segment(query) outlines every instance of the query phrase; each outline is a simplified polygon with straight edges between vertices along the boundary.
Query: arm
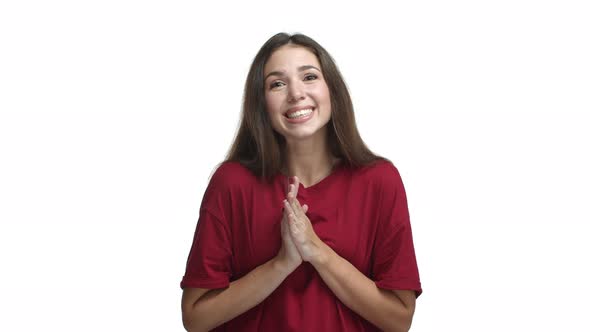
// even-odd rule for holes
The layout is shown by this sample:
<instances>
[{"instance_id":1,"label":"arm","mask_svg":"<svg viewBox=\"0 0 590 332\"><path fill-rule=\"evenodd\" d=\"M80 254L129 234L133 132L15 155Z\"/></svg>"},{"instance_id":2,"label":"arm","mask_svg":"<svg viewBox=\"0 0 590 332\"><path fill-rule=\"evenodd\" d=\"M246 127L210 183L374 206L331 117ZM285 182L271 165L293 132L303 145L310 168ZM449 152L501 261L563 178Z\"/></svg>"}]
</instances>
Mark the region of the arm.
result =
<instances>
[{"instance_id":1,"label":"arm","mask_svg":"<svg viewBox=\"0 0 590 332\"><path fill-rule=\"evenodd\" d=\"M234 318L260 303L274 291L291 272L292 268L285 265L278 258L274 258L259 266L238 280L231 282L229 288L209 290L194 288L188 288L184 290L182 300L182 309L183 325L187 331L208 331Z\"/></svg>"},{"instance_id":2,"label":"arm","mask_svg":"<svg viewBox=\"0 0 590 332\"><path fill-rule=\"evenodd\" d=\"M303 260L311 263L328 286L343 303L352 310L384 331L408 331L411 325L415 307L415 293L411 290L385 290L377 287L374 281L368 278L349 262L341 257L322 241L315 233L311 223L305 214L307 210L302 208L294 195L289 193L285 206L288 213L290 230L298 250ZM295 186L298 186L298 178L295 176Z\"/></svg>"},{"instance_id":3,"label":"arm","mask_svg":"<svg viewBox=\"0 0 590 332\"><path fill-rule=\"evenodd\" d=\"M282 246L276 257L256 268L241 278L231 283L229 288L210 290L200 288L184 289L182 301L182 312L184 328L188 331L207 331L224 323L236 317L257 305L270 295L283 281L291 273L302 263L302 259L298 252L289 232L287 214L284 210L281 222L281 230ZM304 204L302 211L307 212L308 207ZM294 189L295 196L298 190Z\"/></svg>"},{"instance_id":4,"label":"arm","mask_svg":"<svg viewBox=\"0 0 590 332\"><path fill-rule=\"evenodd\" d=\"M384 331L408 331L411 325L415 307L415 292L410 290L395 290L391 291L378 288L372 279L368 278L349 262L340 256L328 246L322 243L320 253L315 260L310 261L327 285L346 306Z\"/></svg>"}]
</instances>

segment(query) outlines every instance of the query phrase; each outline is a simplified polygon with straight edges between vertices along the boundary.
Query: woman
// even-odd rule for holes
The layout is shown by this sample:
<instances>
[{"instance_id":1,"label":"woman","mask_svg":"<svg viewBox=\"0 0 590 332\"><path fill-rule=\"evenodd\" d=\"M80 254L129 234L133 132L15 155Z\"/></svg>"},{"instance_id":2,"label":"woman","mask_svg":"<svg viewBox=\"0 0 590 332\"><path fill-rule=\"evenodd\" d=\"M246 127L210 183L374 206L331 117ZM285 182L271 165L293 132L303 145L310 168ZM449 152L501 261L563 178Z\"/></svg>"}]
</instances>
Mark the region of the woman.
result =
<instances>
[{"instance_id":1,"label":"woman","mask_svg":"<svg viewBox=\"0 0 590 332\"><path fill-rule=\"evenodd\" d=\"M188 331L376 331L407 331L411 325L416 299L422 292L415 256L404 187L396 167L386 159L375 155L364 144L356 127L351 99L341 75L329 54L313 40L301 34L289 35L281 33L269 39L256 55L247 77L241 125L227 158L214 173L202 201L199 218L184 277L181 282L183 324Z\"/></svg>"}]
</instances>

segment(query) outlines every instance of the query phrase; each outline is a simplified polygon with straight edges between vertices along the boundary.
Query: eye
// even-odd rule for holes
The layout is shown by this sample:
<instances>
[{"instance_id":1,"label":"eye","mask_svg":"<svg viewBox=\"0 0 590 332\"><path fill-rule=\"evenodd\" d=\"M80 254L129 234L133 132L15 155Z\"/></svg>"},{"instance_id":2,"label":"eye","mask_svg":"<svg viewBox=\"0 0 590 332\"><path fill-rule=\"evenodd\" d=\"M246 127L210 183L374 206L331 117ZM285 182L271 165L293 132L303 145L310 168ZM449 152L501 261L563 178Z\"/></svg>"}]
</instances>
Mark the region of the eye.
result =
<instances>
[{"instance_id":1,"label":"eye","mask_svg":"<svg viewBox=\"0 0 590 332\"><path fill-rule=\"evenodd\" d=\"M305 76L305 80L310 80L308 79L314 80L318 78L318 76L314 74L309 74Z\"/></svg>"},{"instance_id":2,"label":"eye","mask_svg":"<svg viewBox=\"0 0 590 332\"><path fill-rule=\"evenodd\" d=\"M274 81L276 82L272 82L270 85L270 87L271 89L279 86L282 84L284 84L283 82L279 81Z\"/></svg>"}]
</instances>

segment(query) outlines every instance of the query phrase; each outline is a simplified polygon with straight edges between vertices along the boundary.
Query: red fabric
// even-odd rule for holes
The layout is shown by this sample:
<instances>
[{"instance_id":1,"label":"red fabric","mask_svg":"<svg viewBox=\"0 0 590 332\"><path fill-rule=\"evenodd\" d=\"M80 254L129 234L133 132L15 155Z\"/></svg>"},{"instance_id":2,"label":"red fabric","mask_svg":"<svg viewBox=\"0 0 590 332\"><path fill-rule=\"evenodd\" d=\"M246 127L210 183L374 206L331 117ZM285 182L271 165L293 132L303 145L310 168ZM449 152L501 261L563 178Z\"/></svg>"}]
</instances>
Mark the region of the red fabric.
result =
<instances>
[{"instance_id":1,"label":"red fabric","mask_svg":"<svg viewBox=\"0 0 590 332\"><path fill-rule=\"evenodd\" d=\"M298 196L300 203L309 205L308 216L317 235L327 244L383 289L400 289L415 290L418 297L422 292L415 255L405 190L397 168L387 161L381 161L373 165L354 170L344 166L337 166L329 176L309 188L300 185ZM277 175L271 184L263 183L239 163L230 162L221 165L212 176L201 205L200 214L181 287L224 288L232 281L238 279L275 256L281 247L280 222L282 215L282 205L288 179L282 175ZM304 262L263 302L213 331L225 331L378 331L376 327L344 305L331 291L310 263Z\"/></svg>"}]
</instances>

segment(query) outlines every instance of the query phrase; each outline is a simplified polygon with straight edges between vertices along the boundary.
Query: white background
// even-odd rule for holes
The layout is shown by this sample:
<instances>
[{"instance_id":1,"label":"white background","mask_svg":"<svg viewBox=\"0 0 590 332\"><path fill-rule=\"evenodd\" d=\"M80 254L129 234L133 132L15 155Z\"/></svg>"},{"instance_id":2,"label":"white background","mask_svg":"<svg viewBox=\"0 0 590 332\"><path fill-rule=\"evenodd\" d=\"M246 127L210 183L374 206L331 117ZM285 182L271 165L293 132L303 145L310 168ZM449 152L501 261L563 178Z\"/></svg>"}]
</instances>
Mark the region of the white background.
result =
<instances>
[{"instance_id":1,"label":"white background","mask_svg":"<svg viewBox=\"0 0 590 332\"><path fill-rule=\"evenodd\" d=\"M406 187L424 293L418 300L412 331L590 331L586 316L590 293L588 264L589 206L590 13L583 1L423 1L353 4L339 2L223 2L205 5L192 1L11 1L0 3L0 331L181 331L180 284L198 215L199 204L213 168L224 158L237 128L246 73L256 52L267 39L279 32L301 32L315 39L333 55L349 86L361 135L373 151L392 159L400 171Z\"/></svg>"}]
</instances>

